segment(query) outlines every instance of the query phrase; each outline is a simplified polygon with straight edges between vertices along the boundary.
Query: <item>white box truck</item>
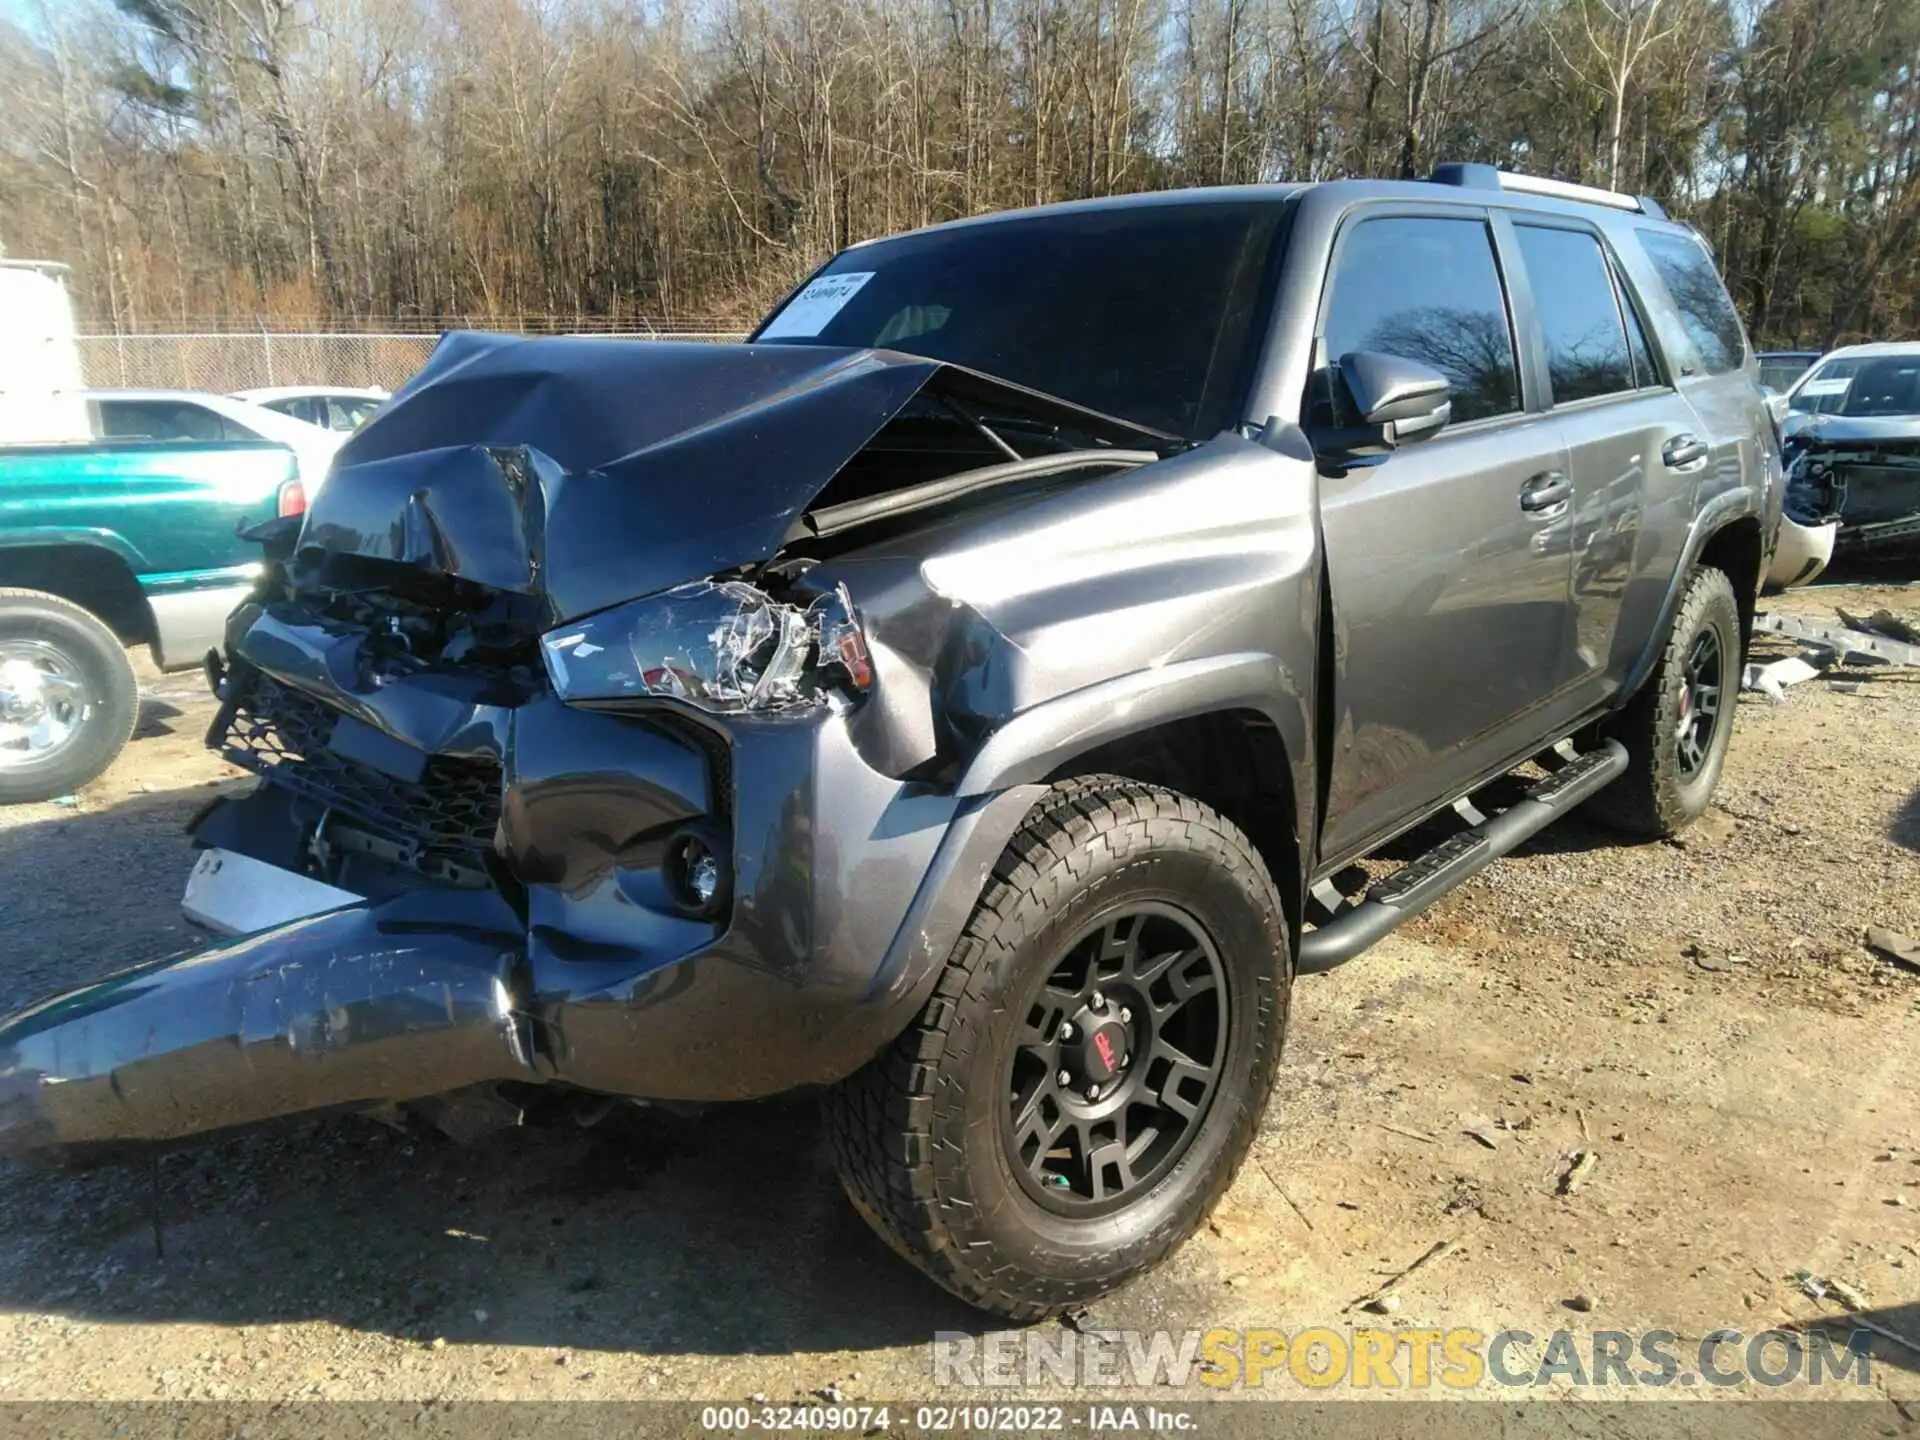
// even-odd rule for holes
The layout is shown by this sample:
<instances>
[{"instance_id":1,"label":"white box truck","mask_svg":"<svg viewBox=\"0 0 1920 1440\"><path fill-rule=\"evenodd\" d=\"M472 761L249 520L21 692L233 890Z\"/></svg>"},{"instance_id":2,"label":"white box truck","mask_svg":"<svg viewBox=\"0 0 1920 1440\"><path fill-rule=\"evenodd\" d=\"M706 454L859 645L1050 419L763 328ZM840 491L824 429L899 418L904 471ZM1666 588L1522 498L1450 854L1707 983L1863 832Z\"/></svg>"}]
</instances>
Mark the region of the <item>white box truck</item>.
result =
<instances>
[{"instance_id":1,"label":"white box truck","mask_svg":"<svg viewBox=\"0 0 1920 1440\"><path fill-rule=\"evenodd\" d=\"M0 258L0 445L87 442L91 437L71 302L67 287L68 267L60 263Z\"/></svg>"}]
</instances>

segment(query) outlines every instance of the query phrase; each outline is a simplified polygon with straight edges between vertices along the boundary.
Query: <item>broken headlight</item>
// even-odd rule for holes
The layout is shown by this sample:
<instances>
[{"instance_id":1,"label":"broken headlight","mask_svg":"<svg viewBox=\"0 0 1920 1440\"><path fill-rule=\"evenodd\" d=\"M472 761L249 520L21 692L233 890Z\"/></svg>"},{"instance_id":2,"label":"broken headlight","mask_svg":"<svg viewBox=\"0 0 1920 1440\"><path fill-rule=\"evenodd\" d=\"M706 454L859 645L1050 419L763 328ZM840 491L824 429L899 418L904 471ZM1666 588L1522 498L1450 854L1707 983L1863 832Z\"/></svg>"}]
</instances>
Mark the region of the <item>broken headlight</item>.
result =
<instances>
[{"instance_id":1,"label":"broken headlight","mask_svg":"<svg viewBox=\"0 0 1920 1440\"><path fill-rule=\"evenodd\" d=\"M873 672L865 638L843 586L804 605L782 602L747 582L728 581L691 583L562 627L541 638L545 664L557 694L568 703L647 698L675 698L716 713L768 712L812 707L835 691L856 697L871 688Z\"/></svg>"}]
</instances>

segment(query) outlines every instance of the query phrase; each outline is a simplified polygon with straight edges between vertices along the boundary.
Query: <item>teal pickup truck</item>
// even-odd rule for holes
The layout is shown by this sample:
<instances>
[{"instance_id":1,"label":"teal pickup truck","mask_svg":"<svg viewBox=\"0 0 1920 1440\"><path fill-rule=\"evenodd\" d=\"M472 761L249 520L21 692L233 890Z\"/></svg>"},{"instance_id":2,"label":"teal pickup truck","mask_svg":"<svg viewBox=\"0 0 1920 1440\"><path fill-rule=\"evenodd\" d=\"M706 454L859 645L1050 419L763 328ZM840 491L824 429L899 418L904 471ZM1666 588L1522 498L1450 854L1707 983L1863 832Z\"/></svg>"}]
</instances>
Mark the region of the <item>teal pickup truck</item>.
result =
<instances>
[{"instance_id":1,"label":"teal pickup truck","mask_svg":"<svg viewBox=\"0 0 1920 1440\"><path fill-rule=\"evenodd\" d=\"M138 712L137 686L124 646L148 645L157 666L166 671L199 665L220 640L226 617L250 589L260 551L237 533L248 525L305 509L297 459L287 447L261 442L117 442L0 447L0 805L64 795L104 771L128 740Z\"/></svg>"}]
</instances>

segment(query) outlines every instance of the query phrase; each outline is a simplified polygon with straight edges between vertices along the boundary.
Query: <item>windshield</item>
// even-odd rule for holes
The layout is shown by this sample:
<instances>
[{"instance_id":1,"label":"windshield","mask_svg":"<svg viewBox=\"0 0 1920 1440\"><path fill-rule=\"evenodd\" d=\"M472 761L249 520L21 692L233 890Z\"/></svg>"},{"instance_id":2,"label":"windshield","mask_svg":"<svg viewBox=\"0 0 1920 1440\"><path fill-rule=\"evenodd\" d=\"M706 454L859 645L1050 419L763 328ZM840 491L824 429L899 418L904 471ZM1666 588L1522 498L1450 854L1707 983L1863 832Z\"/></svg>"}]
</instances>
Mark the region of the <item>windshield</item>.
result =
<instances>
[{"instance_id":1,"label":"windshield","mask_svg":"<svg viewBox=\"0 0 1920 1440\"><path fill-rule=\"evenodd\" d=\"M1789 399L1790 407L1797 412L1858 417L1896 417L1920 415L1920 350L1910 354L1874 357L1844 357L1829 361L1807 378Z\"/></svg>"},{"instance_id":2,"label":"windshield","mask_svg":"<svg viewBox=\"0 0 1920 1440\"><path fill-rule=\"evenodd\" d=\"M1237 421L1257 340L1283 206L1270 196L1255 200L1144 204L1042 214L917 233L844 251L765 323L755 340L895 349L972 368L1104 413L1186 438L1203 438Z\"/></svg>"}]
</instances>

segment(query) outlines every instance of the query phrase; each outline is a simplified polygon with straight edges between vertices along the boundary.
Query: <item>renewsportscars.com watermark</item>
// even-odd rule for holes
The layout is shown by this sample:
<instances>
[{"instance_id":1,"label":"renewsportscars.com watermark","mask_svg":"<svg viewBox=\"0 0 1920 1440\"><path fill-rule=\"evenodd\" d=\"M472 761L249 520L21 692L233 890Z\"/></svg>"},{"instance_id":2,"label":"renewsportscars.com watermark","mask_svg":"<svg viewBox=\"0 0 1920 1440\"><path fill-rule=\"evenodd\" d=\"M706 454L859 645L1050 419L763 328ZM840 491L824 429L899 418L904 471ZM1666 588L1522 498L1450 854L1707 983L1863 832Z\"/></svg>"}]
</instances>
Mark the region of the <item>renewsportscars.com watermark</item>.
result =
<instances>
[{"instance_id":1,"label":"renewsportscars.com watermark","mask_svg":"<svg viewBox=\"0 0 1920 1440\"><path fill-rule=\"evenodd\" d=\"M1222 1389L1261 1390L1290 1385L1316 1391L1342 1386L1361 1391L1491 1388L1509 1390L1558 1385L1592 1390L1870 1385L1870 1331L1854 1330L1840 1338L1823 1330L1719 1330L1693 1341L1666 1330L1551 1331L1316 1326L1298 1330L1217 1328L1204 1331L1019 1331L980 1335L938 1331L932 1344L932 1378L937 1385L992 1388L1061 1385L1103 1389L1194 1383Z\"/></svg>"}]
</instances>

